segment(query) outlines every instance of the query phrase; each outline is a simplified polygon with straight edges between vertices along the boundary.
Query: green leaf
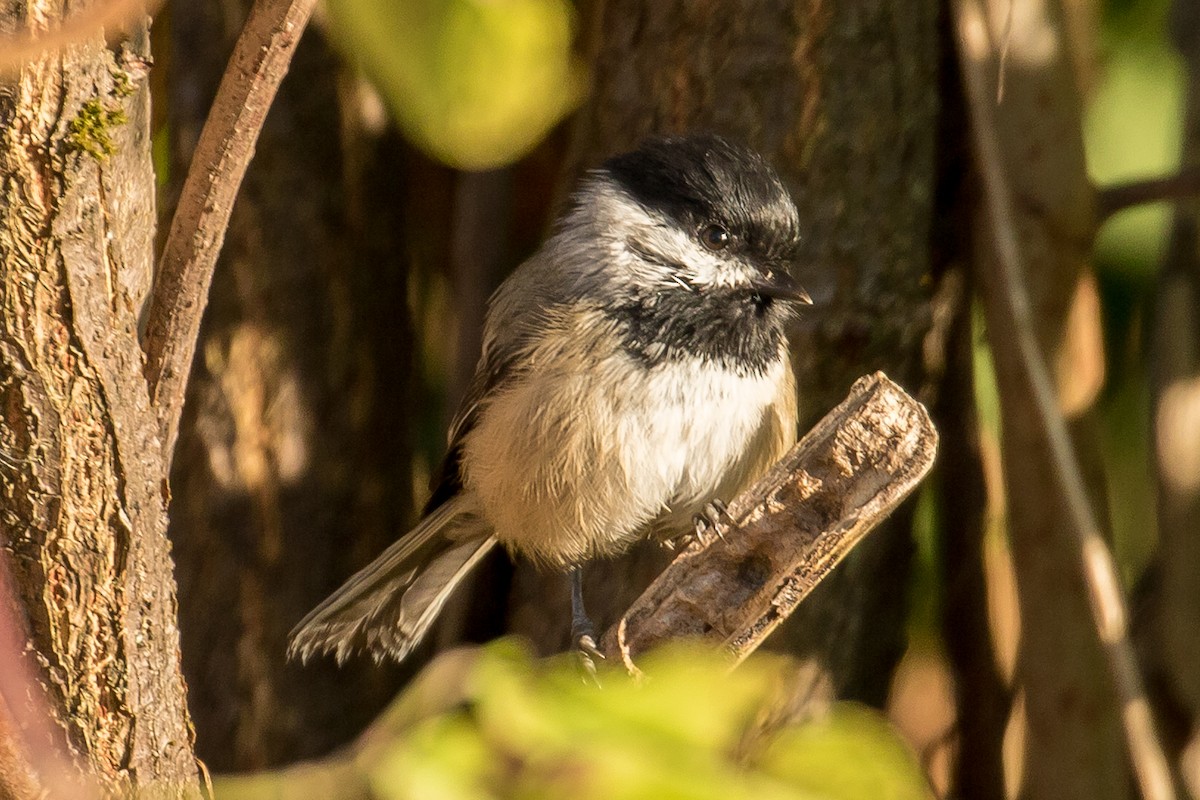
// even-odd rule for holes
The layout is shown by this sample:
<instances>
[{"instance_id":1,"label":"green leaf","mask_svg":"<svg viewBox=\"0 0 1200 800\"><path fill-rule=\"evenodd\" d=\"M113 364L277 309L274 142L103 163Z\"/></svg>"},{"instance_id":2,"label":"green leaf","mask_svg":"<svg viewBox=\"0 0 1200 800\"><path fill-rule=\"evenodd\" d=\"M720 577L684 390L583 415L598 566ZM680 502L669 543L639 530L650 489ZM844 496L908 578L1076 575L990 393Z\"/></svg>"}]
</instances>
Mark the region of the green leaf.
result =
<instances>
[{"instance_id":1,"label":"green leaf","mask_svg":"<svg viewBox=\"0 0 1200 800\"><path fill-rule=\"evenodd\" d=\"M403 800L407 798L454 798L462 800L481 800L495 795L489 788L493 756L466 715L459 713L427 720L416 726L411 734L388 747L380 758L367 769L373 794L381 800Z\"/></svg>"},{"instance_id":2,"label":"green leaf","mask_svg":"<svg viewBox=\"0 0 1200 800\"><path fill-rule=\"evenodd\" d=\"M831 800L929 800L932 795L915 756L883 716L867 707L848 703L837 705L828 716L782 733L763 756L759 767L790 784Z\"/></svg>"},{"instance_id":3,"label":"green leaf","mask_svg":"<svg viewBox=\"0 0 1200 800\"><path fill-rule=\"evenodd\" d=\"M1085 137L1089 172L1099 185L1171 173L1180 163L1180 137L1183 130L1184 69L1163 38L1131 44L1127 42L1111 49L1085 118ZM1131 208L1107 221L1100 231L1095 246L1103 268L1135 275L1151 275L1159 266L1170 220L1169 205L1161 203Z\"/></svg>"},{"instance_id":4,"label":"green leaf","mask_svg":"<svg viewBox=\"0 0 1200 800\"><path fill-rule=\"evenodd\" d=\"M462 169L486 169L512 162L531 150L580 99L584 85L583 68L571 53L573 21L571 8L565 0L328 0L332 30L345 51L359 63L381 91L401 127L412 140L435 157Z\"/></svg>"},{"instance_id":5,"label":"green leaf","mask_svg":"<svg viewBox=\"0 0 1200 800\"><path fill-rule=\"evenodd\" d=\"M724 800L731 797L753 797L757 800L924 800L928 795L923 777L909 751L878 713L854 706L840 707L827 719L785 731L754 759L743 752L745 739L793 676L787 659L755 656L730 673L728 659L714 651L674 645L648 655L641 663L650 677L636 682L616 667L601 667L602 689L584 681L572 656L536 662L520 644L506 639L484 648L469 664L459 704L452 711L417 722L363 763L376 796L384 800L571 797L580 800Z\"/></svg>"}]
</instances>

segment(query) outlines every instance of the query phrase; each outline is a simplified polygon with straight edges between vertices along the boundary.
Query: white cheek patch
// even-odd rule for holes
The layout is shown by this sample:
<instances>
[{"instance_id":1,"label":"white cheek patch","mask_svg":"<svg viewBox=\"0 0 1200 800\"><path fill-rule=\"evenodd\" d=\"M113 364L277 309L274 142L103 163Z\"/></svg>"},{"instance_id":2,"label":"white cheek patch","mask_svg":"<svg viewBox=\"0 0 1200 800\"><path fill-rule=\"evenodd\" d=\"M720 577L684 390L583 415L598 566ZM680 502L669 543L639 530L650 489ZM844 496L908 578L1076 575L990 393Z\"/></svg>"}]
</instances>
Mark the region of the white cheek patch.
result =
<instances>
[{"instance_id":1,"label":"white cheek patch","mask_svg":"<svg viewBox=\"0 0 1200 800\"><path fill-rule=\"evenodd\" d=\"M625 253L616 254L617 259L627 261L630 267L653 283L682 285L686 288L697 287L714 287L729 288L749 285L755 271L753 267L711 251L700 244L694 231L682 229L673 221L660 214L648 211L638 203L622 198L606 198L610 217L619 231L623 227L627 235L613 243Z\"/></svg>"}]
</instances>

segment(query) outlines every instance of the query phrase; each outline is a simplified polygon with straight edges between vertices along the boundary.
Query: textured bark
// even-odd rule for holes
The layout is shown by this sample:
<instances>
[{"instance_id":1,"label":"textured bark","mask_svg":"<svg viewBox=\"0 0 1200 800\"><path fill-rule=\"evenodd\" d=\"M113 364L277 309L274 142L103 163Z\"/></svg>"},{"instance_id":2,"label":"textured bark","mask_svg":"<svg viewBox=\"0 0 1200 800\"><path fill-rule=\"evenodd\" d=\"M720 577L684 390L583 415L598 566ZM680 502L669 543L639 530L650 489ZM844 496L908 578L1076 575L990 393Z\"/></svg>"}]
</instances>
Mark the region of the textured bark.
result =
<instances>
[{"instance_id":1,"label":"textured bark","mask_svg":"<svg viewBox=\"0 0 1200 800\"><path fill-rule=\"evenodd\" d=\"M977 267L1000 390L1008 526L1018 589L1021 630L1016 679L1024 694L1025 718L1023 796L1033 798L1127 798L1130 776L1117 698L1092 617L1084 581L1076 524L1061 493L1051 450L1018 343L986 213L980 209ZM1014 202L1015 227L1026 269L1024 279L1032 306L1037 344L1047 363L1056 367L1060 406L1069 419L1075 450L1095 509L1103 509L1103 476L1093 416L1088 411L1102 378L1102 350L1098 321L1070 311L1088 285L1087 258L1094 226L1093 194L1085 169L1079 95L1066 50L1059 6L1052 2L1030 4L1027 14L1012 17L1005 2L990 2L986 14L994 38L1011 23L1002 113L997 113L994 133ZM966 37L964 58L982 60L989 75L999 67L982 30Z\"/></svg>"},{"instance_id":2,"label":"textured bark","mask_svg":"<svg viewBox=\"0 0 1200 800\"><path fill-rule=\"evenodd\" d=\"M327 660L303 667L285 660L286 633L300 617L398 535L411 519L408 381L412 370L411 334L406 301L407 263L400 245L406 150L390 132L365 129L356 85L316 31L308 31L271 111L233 214L198 343L173 474L172 537L178 553L184 659L197 731L197 752L214 771L260 768L321 754L355 735L395 692L401 672L360 661L339 669ZM173 137L173 175L181 177L248 3L176 2L171 9L172 45L168 101Z\"/></svg>"},{"instance_id":3,"label":"textured bark","mask_svg":"<svg viewBox=\"0 0 1200 800\"><path fill-rule=\"evenodd\" d=\"M569 179L607 154L630 147L649 132L706 129L736 137L766 154L779 168L794 195L806 227L797 275L818 303L792 338L805 428L842 399L856 377L880 368L912 391L921 387L920 342L929 325L928 244L933 188L933 149L936 103L937 5L932 2L899 4L886 0L763 2L752 9L729 1L636 3L629 0L595 0L588 33L594 88L576 123L574 145L566 173ZM909 516L903 509L825 582L773 639L774 645L810 654L830 675L837 692L879 703L885 698L891 669L903 649L904 598L911 546L906 532ZM562 647L567 638L566 588L558 577L521 569L515 589L513 623L547 650ZM590 567L585 582L593 614L604 627L614 622L670 556L649 547L631 557Z\"/></svg>"},{"instance_id":4,"label":"textured bark","mask_svg":"<svg viewBox=\"0 0 1200 800\"><path fill-rule=\"evenodd\" d=\"M163 794L196 795L198 787L178 656L174 585L166 529L166 488L156 426L143 379L136 318L151 276L155 189L149 143L148 38L141 28L110 50L98 37L28 64L0 84L0 449L0 532L29 621L33 656L69 745L111 790L156 786ZM0 17L3 32L60 19L64 4L47 0L9 3Z\"/></svg>"}]
</instances>

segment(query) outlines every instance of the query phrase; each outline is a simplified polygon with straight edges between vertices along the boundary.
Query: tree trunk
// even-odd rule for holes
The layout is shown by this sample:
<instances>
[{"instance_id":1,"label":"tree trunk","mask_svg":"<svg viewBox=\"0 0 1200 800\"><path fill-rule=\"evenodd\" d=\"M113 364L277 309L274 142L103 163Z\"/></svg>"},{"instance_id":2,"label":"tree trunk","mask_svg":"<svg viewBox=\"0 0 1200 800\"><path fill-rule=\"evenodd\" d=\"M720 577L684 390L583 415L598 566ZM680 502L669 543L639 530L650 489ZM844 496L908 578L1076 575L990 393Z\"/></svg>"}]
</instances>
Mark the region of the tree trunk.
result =
<instances>
[{"instance_id":1,"label":"tree trunk","mask_svg":"<svg viewBox=\"0 0 1200 800\"><path fill-rule=\"evenodd\" d=\"M931 411L942 439L936 476L941 633L954 687L956 740L948 796L969 800L1005 800L1003 741L1012 706L1011 692L1001 671L988 605L988 576L986 572L987 491L983 443L976 395L975 340L970 300L975 290L970 275L974 250L971 233L975 211L981 200L972 167L967 115L961 99L963 89L956 69L944 69L941 78L943 101L939 123L937 215L933 234L935 269L941 276L938 296L949 295L935 316L935 329L945 336L944 359L931 370L939 377L937 395ZM954 52L953 27L947 19L943 24L946 52Z\"/></svg>"},{"instance_id":2,"label":"tree trunk","mask_svg":"<svg viewBox=\"0 0 1200 800\"><path fill-rule=\"evenodd\" d=\"M647 133L706 129L735 137L764 153L778 167L795 196L804 225L803 256L795 272L817 302L792 337L805 428L838 402L858 376L880 368L913 391L923 386L920 345L929 325L928 236L932 211L938 43L936 4L862 0L831 4L774 0L753 7L717 0L640 3L629 0L595 0L589 32L594 88L576 123L573 150L566 172L569 181L606 155L632 146ZM885 698L892 668L901 654L909 555L908 514L903 511L853 553L771 641L811 657L838 693L880 703ZM568 620L565 580L521 567L518 572L512 613L515 626L549 650L565 646ZM670 555L649 547L626 558L590 566L587 587L592 615L603 630L628 606Z\"/></svg>"},{"instance_id":3,"label":"tree trunk","mask_svg":"<svg viewBox=\"0 0 1200 800\"><path fill-rule=\"evenodd\" d=\"M976 265L1000 391L1004 480L1009 532L1018 594L1021 627L1016 679L1024 700L1023 770L1020 797L1090 800L1128 797L1130 777L1117 697L1091 615L1073 519L1059 488L1054 460L1024 375L1023 360L1009 316L985 205L977 207ZM1065 414L1094 509L1105 510L1103 473L1092 406L1103 379L1103 347L1087 253L1095 228L1093 194L1084 159L1080 96L1067 46L1060 2L1030 0L1027 13L1013 16L1005 1L985 3L991 41L1007 41L1003 105L994 130L1013 198L1015 225L1025 260L1024 281L1033 307L1036 343L1056 376L1061 414ZM968 42L963 58L985 59L987 74L999 74L1000 56Z\"/></svg>"},{"instance_id":4,"label":"tree trunk","mask_svg":"<svg viewBox=\"0 0 1200 800\"><path fill-rule=\"evenodd\" d=\"M1142 607L1136 632L1165 742L1173 758L1190 751L1178 765L1193 797L1200 796L1200 645L1200 537L1196 536L1200 525L1200 438L1197 434L1196 407L1200 397L1200 204L1193 198L1177 202L1169 244L1158 279L1148 337L1159 536L1159 550L1142 586ZM1186 97L1183 127L1183 166L1200 166L1200 1L1175 0L1170 30L1186 67Z\"/></svg>"},{"instance_id":5,"label":"tree trunk","mask_svg":"<svg viewBox=\"0 0 1200 800\"><path fill-rule=\"evenodd\" d=\"M166 487L156 419L148 403L136 319L150 283L154 222L154 178L150 159L147 31L140 23L128 37L110 48L97 36L31 62L0 83L0 448L7 458L0 465L0 532L28 618L33 658L70 746L112 793L155 787L156 795L197 796L198 786L178 652L174 584L166 530ZM60 22L65 4L51 0L17 0L0 13L0 30L6 34Z\"/></svg>"},{"instance_id":6,"label":"tree trunk","mask_svg":"<svg viewBox=\"0 0 1200 800\"><path fill-rule=\"evenodd\" d=\"M308 30L269 115L235 208L205 313L173 471L172 537L178 552L184 661L196 723L198 753L214 771L257 769L322 754L356 735L396 692L403 672L357 659L340 668L327 658L303 665L285 660L286 633L308 610L406 530L412 511L409 381L414 370L406 290L408 267L402 241L407 150L389 129L371 130L364 125L359 88L316 29ZM181 178L249 2L218 5L188 1L172 4L169 98L175 176Z\"/></svg>"}]
</instances>

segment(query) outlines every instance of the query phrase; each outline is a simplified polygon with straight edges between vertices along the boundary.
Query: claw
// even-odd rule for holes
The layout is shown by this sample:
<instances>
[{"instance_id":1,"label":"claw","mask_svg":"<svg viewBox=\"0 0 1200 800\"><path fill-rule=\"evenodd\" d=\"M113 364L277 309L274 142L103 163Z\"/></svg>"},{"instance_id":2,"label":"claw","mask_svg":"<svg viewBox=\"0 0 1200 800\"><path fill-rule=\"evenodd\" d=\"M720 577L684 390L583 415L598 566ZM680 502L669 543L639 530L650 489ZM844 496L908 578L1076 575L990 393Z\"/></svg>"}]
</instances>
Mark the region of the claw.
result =
<instances>
[{"instance_id":1,"label":"claw","mask_svg":"<svg viewBox=\"0 0 1200 800\"><path fill-rule=\"evenodd\" d=\"M721 521L730 526L735 525L736 521L728 510L726 503L719 499L713 499L708 505L716 511Z\"/></svg>"},{"instance_id":2,"label":"claw","mask_svg":"<svg viewBox=\"0 0 1200 800\"><path fill-rule=\"evenodd\" d=\"M605 655L599 650L597 645L593 638L590 634L582 634L576 641L576 647L585 656L602 661L606 659Z\"/></svg>"},{"instance_id":3,"label":"claw","mask_svg":"<svg viewBox=\"0 0 1200 800\"><path fill-rule=\"evenodd\" d=\"M736 524L724 502L715 499L705 504L703 508L694 518L694 533L685 535L704 544L708 544L712 535L724 541L723 526Z\"/></svg>"},{"instance_id":4,"label":"claw","mask_svg":"<svg viewBox=\"0 0 1200 800\"><path fill-rule=\"evenodd\" d=\"M593 636L590 632L577 633L573 628L572 635L575 645L575 649L585 682L592 683L597 687L601 686L597 673L596 662L605 660L605 656L598 648Z\"/></svg>"}]
</instances>

